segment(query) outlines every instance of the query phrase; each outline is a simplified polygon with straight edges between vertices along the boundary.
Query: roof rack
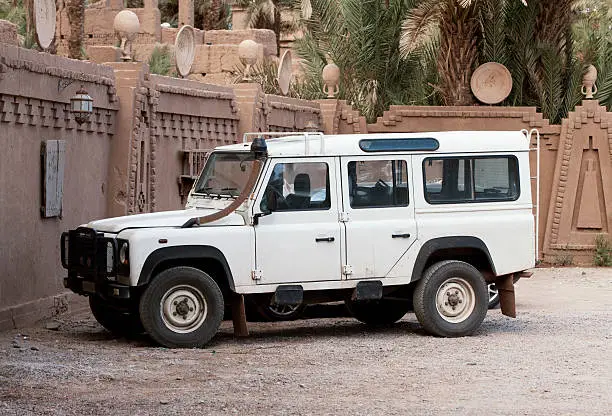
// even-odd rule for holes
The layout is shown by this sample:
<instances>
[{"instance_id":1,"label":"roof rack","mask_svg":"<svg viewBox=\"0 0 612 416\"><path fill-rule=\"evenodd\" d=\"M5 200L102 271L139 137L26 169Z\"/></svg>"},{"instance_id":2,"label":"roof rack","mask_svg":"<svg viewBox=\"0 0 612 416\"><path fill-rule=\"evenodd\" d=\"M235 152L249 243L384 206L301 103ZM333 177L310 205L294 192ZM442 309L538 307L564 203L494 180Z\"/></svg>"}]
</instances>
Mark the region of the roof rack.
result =
<instances>
[{"instance_id":1,"label":"roof rack","mask_svg":"<svg viewBox=\"0 0 612 416\"><path fill-rule=\"evenodd\" d=\"M321 132L252 132L248 133L244 133L243 138L243 143L247 143L249 141L249 137L262 137L269 136L276 137L280 138L286 136L303 136L304 139L305 149L304 151L305 155L310 155L310 144L311 138L319 138L319 151L321 155L325 153L325 135Z\"/></svg>"}]
</instances>

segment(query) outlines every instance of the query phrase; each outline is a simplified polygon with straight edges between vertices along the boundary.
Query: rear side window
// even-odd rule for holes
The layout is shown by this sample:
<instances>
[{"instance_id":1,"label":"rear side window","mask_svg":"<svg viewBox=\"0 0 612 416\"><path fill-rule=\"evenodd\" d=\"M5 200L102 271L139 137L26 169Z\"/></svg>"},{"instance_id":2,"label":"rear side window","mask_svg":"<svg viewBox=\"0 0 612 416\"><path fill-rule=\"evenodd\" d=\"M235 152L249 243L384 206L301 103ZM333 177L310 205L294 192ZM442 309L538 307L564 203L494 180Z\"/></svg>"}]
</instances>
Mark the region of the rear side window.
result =
<instances>
[{"instance_id":1,"label":"rear side window","mask_svg":"<svg viewBox=\"0 0 612 416\"><path fill-rule=\"evenodd\" d=\"M426 158L423 163L425 198L429 204L461 203L508 201L517 200L520 194L519 184L518 161L515 156L497 156L493 157Z\"/></svg>"},{"instance_id":2,"label":"rear side window","mask_svg":"<svg viewBox=\"0 0 612 416\"><path fill-rule=\"evenodd\" d=\"M353 208L369 208L403 206L407 206L409 202L408 193L407 170L407 163L403 160L370 160L366 161L354 161L348 163L348 179L350 206Z\"/></svg>"}]
</instances>

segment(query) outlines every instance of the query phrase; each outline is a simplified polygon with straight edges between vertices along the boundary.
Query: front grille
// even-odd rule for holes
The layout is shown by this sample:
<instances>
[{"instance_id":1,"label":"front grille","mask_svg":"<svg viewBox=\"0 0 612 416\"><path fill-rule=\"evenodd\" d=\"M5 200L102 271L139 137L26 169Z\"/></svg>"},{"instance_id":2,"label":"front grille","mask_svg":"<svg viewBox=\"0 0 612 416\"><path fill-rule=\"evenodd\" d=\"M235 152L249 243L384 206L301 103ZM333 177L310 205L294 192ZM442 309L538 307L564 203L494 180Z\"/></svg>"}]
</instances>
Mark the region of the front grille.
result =
<instances>
[{"instance_id":1,"label":"front grille","mask_svg":"<svg viewBox=\"0 0 612 416\"><path fill-rule=\"evenodd\" d=\"M95 279L102 277L107 277L115 274L116 266L115 262L116 244L115 240L111 238L105 238L103 233L98 232L93 229L84 227L80 227L75 230L71 230L62 236L62 258L65 267L67 267L69 271L86 278ZM65 238L68 238L68 245L65 244Z\"/></svg>"}]
</instances>

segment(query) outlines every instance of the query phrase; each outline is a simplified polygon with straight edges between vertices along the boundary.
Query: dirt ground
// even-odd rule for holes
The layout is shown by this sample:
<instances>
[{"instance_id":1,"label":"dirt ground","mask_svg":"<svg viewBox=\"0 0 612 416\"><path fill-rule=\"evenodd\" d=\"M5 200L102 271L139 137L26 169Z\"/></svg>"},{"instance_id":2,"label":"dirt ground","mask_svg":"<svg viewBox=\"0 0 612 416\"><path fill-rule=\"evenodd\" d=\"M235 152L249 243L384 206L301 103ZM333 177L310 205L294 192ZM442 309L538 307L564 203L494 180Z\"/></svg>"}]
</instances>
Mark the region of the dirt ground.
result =
<instances>
[{"instance_id":1,"label":"dirt ground","mask_svg":"<svg viewBox=\"0 0 612 416\"><path fill-rule=\"evenodd\" d=\"M517 320L502 316L499 310L490 311L476 336L457 339L442 339L425 335L412 313L405 316L397 325L372 331L349 317L309 319L288 323L250 323L251 336L247 339L233 339L230 322L224 322L221 331L207 350L170 350L154 346L146 337L130 341L110 335L86 312L62 318L58 331L47 329L45 322L33 328L0 333L0 415L176 415L222 414L301 415L338 414L363 415L430 415L439 414L480 415L609 415L612 400L612 269L539 268L531 279L517 283Z\"/></svg>"}]
</instances>

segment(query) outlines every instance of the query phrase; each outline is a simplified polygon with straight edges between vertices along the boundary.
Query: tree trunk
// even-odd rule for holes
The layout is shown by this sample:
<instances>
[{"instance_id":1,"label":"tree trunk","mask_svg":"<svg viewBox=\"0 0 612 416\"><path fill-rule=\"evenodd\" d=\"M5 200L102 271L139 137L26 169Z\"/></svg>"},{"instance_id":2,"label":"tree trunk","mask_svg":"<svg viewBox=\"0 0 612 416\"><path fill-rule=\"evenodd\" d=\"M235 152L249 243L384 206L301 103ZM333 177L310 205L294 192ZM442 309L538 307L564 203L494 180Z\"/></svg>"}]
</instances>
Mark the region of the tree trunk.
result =
<instances>
[{"instance_id":1,"label":"tree trunk","mask_svg":"<svg viewBox=\"0 0 612 416\"><path fill-rule=\"evenodd\" d=\"M214 30L219 29L219 19L221 8L221 0L210 0L209 4L205 11L203 18L203 29L208 30Z\"/></svg>"},{"instance_id":2,"label":"tree trunk","mask_svg":"<svg viewBox=\"0 0 612 416\"><path fill-rule=\"evenodd\" d=\"M70 36L68 41L69 57L75 59L81 59L82 57L84 22L84 0L66 0L67 15L70 27Z\"/></svg>"},{"instance_id":3,"label":"tree trunk","mask_svg":"<svg viewBox=\"0 0 612 416\"><path fill-rule=\"evenodd\" d=\"M34 34L35 27L34 18L34 9L33 0L24 0L23 5L25 10L26 24L26 38L30 39L30 40L34 41L35 32Z\"/></svg>"},{"instance_id":4,"label":"tree trunk","mask_svg":"<svg viewBox=\"0 0 612 416\"><path fill-rule=\"evenodd\" d=\"M281 22L281 14L279 2L280 1L276 0L274 2L275 7L274 11L274 15L273 32L274 30L276 36L277 50L277 56L280 56L280 50Z\"/></svg>"},{"instance_id":5,"label":"tree trunk","mask_svg":"<svg viewBox=\"0 0 612 416\"><path fill-rule=\"evenodd\" d=\"M440 25L440 48L437 58L437 65L439 76L439 90L445 105L457 106L474 104L474 98L471 91L470 81L477 59L478 50L477 46L480 34L475 2L470 6L464 8L458 5L457 0L445 0L442 6L442 13Z\"/></svg>"}]
</instances>

